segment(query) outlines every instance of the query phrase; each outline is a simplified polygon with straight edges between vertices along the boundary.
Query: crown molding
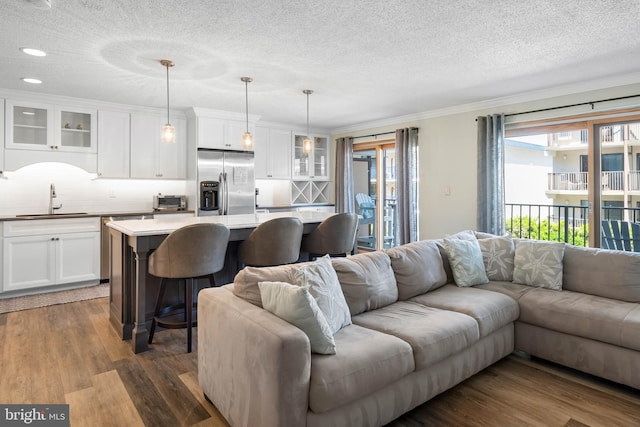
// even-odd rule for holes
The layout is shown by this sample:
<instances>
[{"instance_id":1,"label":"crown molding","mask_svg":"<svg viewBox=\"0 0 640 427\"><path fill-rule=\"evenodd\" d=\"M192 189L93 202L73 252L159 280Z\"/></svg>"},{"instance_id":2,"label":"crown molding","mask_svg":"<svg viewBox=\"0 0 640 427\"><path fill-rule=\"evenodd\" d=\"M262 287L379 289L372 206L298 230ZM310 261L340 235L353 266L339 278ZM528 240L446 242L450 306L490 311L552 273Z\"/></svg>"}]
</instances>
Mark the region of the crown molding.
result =
<instances>
[{"instance_id":1,"label":"crown molding","mask_svg":"<svg viewBox=\"0 0 640 427\"><path fill-rule=\"evenodd\" d=\"M634 84L640 84L640 72L607 77L599 79L573 83L565 85L525 92L497 98L421 112L400 116L359 123L336 128L331 131L333 135L349 132L366 130L445 116L497 108L517 104L588 92L593 91L612 88Z\"/></svg>"}]
</instances>

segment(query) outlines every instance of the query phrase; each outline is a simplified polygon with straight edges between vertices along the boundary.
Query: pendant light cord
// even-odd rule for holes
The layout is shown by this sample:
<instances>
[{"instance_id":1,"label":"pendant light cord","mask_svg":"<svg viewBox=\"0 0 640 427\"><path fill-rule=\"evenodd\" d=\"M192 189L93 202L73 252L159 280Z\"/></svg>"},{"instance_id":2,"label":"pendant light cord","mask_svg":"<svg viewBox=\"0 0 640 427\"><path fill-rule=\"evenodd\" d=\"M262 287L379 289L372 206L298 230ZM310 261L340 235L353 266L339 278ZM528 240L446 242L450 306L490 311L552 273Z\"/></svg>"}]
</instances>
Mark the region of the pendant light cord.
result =
<instances>
[{"instance_id":1,"label":"pendant light cord","mask_svg":"<svg viewBox=\"0 0 640 427\"><path fill-rule=\"evenodd\" d=\"M306 93L307 97L307 138L309 138L309 95L310 93L308 92Z\"/></svg>"},{"instance_id":2,"label":"pendant light cord","mask_svg":"<svg viewBox=\"0 0 640 427\"><path fill-rule=\"evenodd\" d=\"M246 130L247 134L249 132L248 125L248 79L246 79L245 82L245 97L246 115Z\"/></svg>"},{"instance_id":3,"label":"pendant light cord","mask_svg":"<svg viewBox=\"0 0 640 427\"><path fill-rule=\"evenodd\" d=\"M167 82L166 81L167 89L167 124L170 124L169 117L169 73L169 63L168 63L164 66L166 66Z\"/></svg>"}]
</instances>

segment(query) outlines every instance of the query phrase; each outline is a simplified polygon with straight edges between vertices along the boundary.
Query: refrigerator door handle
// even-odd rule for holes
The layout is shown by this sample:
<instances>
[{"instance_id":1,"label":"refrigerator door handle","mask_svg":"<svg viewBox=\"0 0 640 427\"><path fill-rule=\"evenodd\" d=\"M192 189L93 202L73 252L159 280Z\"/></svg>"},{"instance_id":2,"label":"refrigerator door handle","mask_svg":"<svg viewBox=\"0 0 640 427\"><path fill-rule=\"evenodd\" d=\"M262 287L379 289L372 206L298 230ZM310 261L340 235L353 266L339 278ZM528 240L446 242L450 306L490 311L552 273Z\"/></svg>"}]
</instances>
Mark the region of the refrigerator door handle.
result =
<instances>
[{"instance_id":1,"label":"refrigerator door handle","mask_svg":"<svg viewBox=\"0 0 640 427\"><path fill-rule=\"evenodd\" d=\"M225 204L224 206L225 199L224 195L225 191L225 187L223 179L223 173L220 173L219 178L219 187L218 198L219 214L222 215L225 213Z\"/></svg>"},{"instance_id":2,"label":"refrigerator door handle","mask_svg":"<svg viewBox=\"0 0 640 427\"><path fill-rule=\"evenodd\" d=\"M224 174L224 178L225 192L224 192L226 200L225 201L225 215L228 215L229 203L229 189L227 177L227 173L225 170Z\"/></svg>"}]
</instances>

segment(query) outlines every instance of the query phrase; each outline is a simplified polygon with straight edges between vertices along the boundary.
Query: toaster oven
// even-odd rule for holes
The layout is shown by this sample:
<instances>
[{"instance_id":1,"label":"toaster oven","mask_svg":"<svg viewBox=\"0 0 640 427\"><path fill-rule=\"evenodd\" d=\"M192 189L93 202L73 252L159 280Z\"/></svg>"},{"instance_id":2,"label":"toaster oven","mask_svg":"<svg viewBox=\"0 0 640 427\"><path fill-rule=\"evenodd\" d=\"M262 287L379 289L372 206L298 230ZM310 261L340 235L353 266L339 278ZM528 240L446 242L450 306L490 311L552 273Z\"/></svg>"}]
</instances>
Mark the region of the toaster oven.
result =
<instances>
[{"instance_id":1,"label":"toaster oven","mask_svg":"<svg viewBox=\"0 0 640 427\"><path fill-rule=\"evenodd\" d=\"M186 195L165 195L159 194L154 196L153 203L153 209L156 211L164 210L177 211L186 210Z\"/></svg>"}]
</instances>

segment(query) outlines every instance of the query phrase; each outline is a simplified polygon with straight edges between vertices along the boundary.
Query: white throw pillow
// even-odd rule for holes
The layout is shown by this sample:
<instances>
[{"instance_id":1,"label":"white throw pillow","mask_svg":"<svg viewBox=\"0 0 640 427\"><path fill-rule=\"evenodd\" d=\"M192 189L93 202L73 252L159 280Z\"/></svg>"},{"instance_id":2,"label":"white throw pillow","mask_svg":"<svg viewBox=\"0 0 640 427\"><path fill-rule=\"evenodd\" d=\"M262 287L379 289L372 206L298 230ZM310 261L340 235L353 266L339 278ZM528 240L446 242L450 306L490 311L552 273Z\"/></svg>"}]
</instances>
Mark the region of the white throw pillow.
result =
<instances>
[{"instance_id":1,"label":"white throw pillow","mask_svg":"<svg viewBox=\"0 0 640 427\"><path fill-rule=\"evenodd\" d=\"M327 320L307 288L298 286L283 282L258 282L263 308L300 329L309 337L312 352L322 354L336 354L335 342Z\"/></svg>"},{"instance_id":2,"label":"white throw pillow","mask_svg":"<svg viewBox=\"0 0 640 427\"><path fill-rule=\"evenodd\" d=\"M516 240L515 249L513 283L558 290L562 290L563 266L564 243L529 240Z\"/></svg>"},{"instance_id":3,"label":"white throw pillow","mask_svg":"<svg viewBox=\"0 0 640 427\"><path fill-rule=\"evenodd\" d=\"M293 274L294 282L293 284L307 288L318 304L331 328L333 335L342 328L351 324L351 315L339 282L336 272L332 266L331 259L327 254L316 261L295 269Z\"/></svg>"},{"instance_id":4,"label":"white throw pillow","mask_svg":"<svg viewBox=\"0 0 640 427\"><path fill-rule=\"evenodd\" d=\"M477 239L469 240L462 240L458 238L453 238L445 237L444 242L445 250L450 263L455 283L461 287L465 287L488 283L488 279L482 257L482 253Z\"/></svg>"},{"instance_id":5,"label":"white throw pillow","mask_svg":"<svg viewBox=\"0 0 640 427\"><path fill-rule=\"evenodd\" d=\"M486 272L489 280L502 281L513 281L515 248L513 240L509 235L504 236L495 236L484 238L479 238L478 241L481 250Z\"/></svg>"}]
</instances>

